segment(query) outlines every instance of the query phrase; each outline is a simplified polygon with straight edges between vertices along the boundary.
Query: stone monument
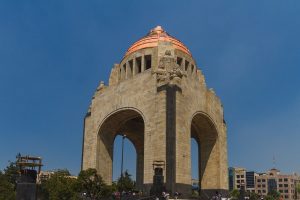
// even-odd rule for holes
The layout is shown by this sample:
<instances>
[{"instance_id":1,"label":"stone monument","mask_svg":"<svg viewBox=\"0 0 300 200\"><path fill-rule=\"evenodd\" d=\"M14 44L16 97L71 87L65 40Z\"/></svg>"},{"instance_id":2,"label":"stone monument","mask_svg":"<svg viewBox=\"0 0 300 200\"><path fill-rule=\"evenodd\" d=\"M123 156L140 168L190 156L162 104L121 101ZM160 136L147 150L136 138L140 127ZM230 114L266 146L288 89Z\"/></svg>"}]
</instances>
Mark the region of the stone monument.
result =
<instances>
[{"instance_id":1,"label":"stone monument","mask_svg":"<svg viewBox=\"0 0 300 200\"><path fill-rule=\"evenodd\" d=\"M124 134L133 144L137 153L136 182L138 189L142 190L145 194L149 194L153 183L154 172L153 167L153 161L161 161L165 163L165 168L162 175L165 189L171 194L178 192L186 196L191 195L191 138L195 139L199 146L199 178L200 194L204 197L209 197L217 192L226 193L228 186L227 141L226 126L223 114L223 108L220 100L212 89L207 88L204 76L196 64L191 53L185 45L177 39L168 34L162 27L157 26L144 37L137 41L128 49L120 63L113 66L108 85L101 81L94 95L90 106L84 120L84 135L82 155L82 169L95 168L107 184L111 184L112 180L113 150L114 139L119 134Z\"/></svg>"}]
</instances>

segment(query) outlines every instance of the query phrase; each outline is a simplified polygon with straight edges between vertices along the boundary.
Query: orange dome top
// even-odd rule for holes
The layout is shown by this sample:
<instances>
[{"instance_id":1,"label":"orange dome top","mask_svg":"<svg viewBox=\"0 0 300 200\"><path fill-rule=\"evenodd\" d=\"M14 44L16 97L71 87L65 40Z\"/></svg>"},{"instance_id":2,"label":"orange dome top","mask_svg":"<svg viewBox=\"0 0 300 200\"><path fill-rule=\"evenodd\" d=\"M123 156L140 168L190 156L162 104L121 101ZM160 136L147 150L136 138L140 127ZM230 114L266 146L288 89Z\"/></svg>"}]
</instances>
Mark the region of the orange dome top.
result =
<instances>
[{"instance_id":1,"label":"orange dome top","mask_svg":"<svg viewBox=\"0 0 300 200\"><path fill-rule=\"evenodd\" d=\"M125 56L126 56L140 49L141 49L159 46L158 45L159 40L160 41L164 41L171 42L176 49L178 49L191 56L191 54L187 47L181 42L177 39L169 35L161 26L158 26L153 29L144 37L136 42L129 48L125 54Z\"/></svg>"}]
</instances>

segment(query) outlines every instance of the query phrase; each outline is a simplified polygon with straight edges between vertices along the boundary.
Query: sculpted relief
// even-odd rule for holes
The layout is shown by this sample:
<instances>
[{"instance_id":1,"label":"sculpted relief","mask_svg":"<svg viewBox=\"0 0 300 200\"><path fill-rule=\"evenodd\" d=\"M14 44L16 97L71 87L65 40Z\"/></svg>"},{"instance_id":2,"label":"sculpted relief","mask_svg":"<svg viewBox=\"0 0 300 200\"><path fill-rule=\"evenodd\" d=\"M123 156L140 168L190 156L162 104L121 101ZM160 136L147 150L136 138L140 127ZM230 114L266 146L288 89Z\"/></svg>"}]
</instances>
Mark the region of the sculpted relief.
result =
<instances>
[{"instance_id":1,"label":"sculpted relief","mask_svg":"<svg viewBox=\"0 0 300 200\"><path fill-rule=\"evenodd\" d=\"M182 77L185 76L186 76L186 74L182 68L182 67L177 64L174 57L172 57L171 52L167 50L166 49L165 55L159 59L158 69L155 72L157 76L157 80L158 86L160 86L166 84L176 84L180 85Z\"/></svg>"}]
</instances>

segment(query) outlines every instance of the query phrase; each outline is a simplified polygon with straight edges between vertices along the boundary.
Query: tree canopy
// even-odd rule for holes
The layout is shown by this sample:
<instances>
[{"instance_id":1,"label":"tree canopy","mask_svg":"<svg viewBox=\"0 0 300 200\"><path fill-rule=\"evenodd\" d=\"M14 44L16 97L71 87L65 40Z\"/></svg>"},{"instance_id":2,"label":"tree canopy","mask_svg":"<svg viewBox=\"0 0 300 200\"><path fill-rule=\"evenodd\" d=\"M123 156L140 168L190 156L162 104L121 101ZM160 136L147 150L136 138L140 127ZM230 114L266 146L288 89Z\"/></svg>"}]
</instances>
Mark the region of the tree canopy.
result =
<instances>
[{"instance_id":1,"label":"tree canopy","mask_svg":"<svg viewBox=\"0 0 300 200\"><path fill-rule=\"evenodd\" d=\"M10 162L8 166L4 169L4 172L0 171L0 200L14 200L16 197L16 191L15 193L16 187L16 182L18 174L18 171L15 163L11 162Z\"/></svg>"},{"instance_id":2,"label":"tree canopy","mask_svg":"<svg viewBox=\"0 0 300 200\"><path fill-rule=\"evenodd\" d=\"M265 199L268 200L278 200L280 197L280 193L279 192L275 190L270 190L272 191L269 191Z\"/></svg>"},{"instance_id":3,"label":"tree canopy","mask_svg":"<svg viewBox=\"0 0 300 200\"><path fill-rule=\"evenodd\" d=\"M297 183L296 188L297 193L300 195L300 183Z\"/></svg>"},{"instance_id":4,"label":"tree canopy","mask_svg":"<svg viewBox=\"0 0 300 200\"><path fill-rule=\"evenodd\" d=\"M235 200L237 200L239 197L240 193L238 189L233 189L230 193L230 197Z\"/></svg>"},{"instance_id":5,"label":"tree canopy","mask_svg":"<svg viewBox=\"0 0 300 200\"><path fill-rule=\"evenodd\" d=\"M76 185L76 179L72 178L70 178L70 174L68 170L58 170L52 174L49 179L42 182L40 186L40 195L42 199L61 200L77 199L78 194L77 194L75 189Z\"/></svg>"},{"instance_id":6,"label":"tree canopy","mask_svg":"<svg viewBox=\"0 0 300 200\"><path fill-rule=\"evenodd\" d=\"M88 197L92 199L98 199L102 198L111 194L111 189L105 184L100 175L98 175L96 169L88 169L80 172L77 181L77 186L76 190L80 193L85 195L84 196Z\"/></svg>"},{"instance_id":7,"label":"tree canopy","mask_svg":"<svg viewBox=\"0 0 300 200\"><path fill-rule=\"evenodd\" d=\"M68 200L91 199L89 200L108 199L112 194L112 193L118 190L127 192L135 190L135 184L127 170L123 174L123 176L118 179L116 183L115 182L110 186L106 185L103 180L101 176L97 173L96 169L90 169L84 170L79 173L78 177L71 176L70 172L66 169L61 169L53 171L48 179L43 179L37 188L38 196L40 200ZM18 178L20 175L16 163L10 162L8 166L2 171L0 171L0 200L14 200L16 197L16 187Z\"/></svg>"},{"instance_id":8,"label":"tree canopy","mask_svg":"<svg viewBox=\"0 0 300 200\"><path fill-rule=\"evenodd\" d=\"M253 192L251 192L249 198L251 200L256 200L260 199L260 197L257 193Z\"/></svg>"},{"instance_id":9,"label":"tree canopy","mask_svg":"<svg viewBox=\"0 0 300 200\"><path fill-rule=\"evenodd\" d=\"M135 189L135 183L132 179L131 177L132 175L128 173L127 169L123 174L124 175L120 177L117 181L117 185L118 191L124 191L126 192L131 191Z\"/></svg>"}]
</instances>

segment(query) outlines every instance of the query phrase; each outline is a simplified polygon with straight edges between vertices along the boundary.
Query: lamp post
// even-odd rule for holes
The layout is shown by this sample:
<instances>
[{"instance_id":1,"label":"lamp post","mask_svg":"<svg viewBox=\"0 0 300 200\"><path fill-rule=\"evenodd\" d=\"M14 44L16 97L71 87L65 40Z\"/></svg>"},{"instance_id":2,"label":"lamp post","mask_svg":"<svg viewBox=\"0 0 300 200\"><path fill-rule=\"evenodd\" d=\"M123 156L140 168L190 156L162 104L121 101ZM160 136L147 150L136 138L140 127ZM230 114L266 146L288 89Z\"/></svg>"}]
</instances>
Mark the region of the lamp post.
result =
<instances>
[{"instance_id":1,"label":"lamp post","mask_svg":"<svg viewBox=\"0 0 300 200\"><path fill-rule=\"evenodd\" d=\"M123 188L123 165L124 151L124 141L126 137L126 135L122 135L122 151L121 155L122 153L121 158L121 179L120 177L121 183L121 188L120 195L120 199L122 199L122 194L123 190L122 192Z\"/></svg>"}]
</instances>

